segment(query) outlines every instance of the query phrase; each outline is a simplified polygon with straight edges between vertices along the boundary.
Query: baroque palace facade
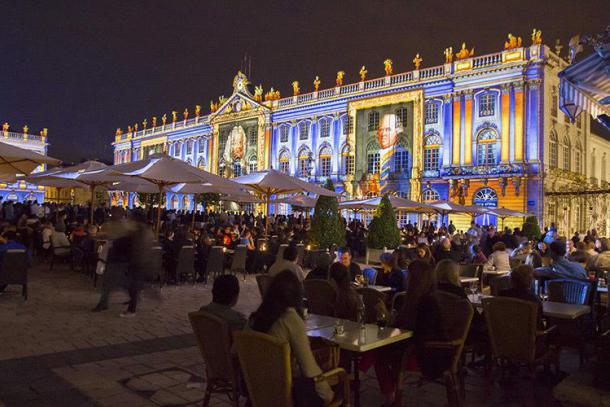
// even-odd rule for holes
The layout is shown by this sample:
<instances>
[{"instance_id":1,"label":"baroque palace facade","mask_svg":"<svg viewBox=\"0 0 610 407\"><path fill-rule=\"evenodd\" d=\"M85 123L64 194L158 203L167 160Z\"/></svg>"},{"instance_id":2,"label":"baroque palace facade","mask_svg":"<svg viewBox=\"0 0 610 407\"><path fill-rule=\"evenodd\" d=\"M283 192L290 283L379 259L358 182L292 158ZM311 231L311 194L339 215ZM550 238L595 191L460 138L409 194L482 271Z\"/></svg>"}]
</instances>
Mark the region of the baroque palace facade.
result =
<instances>
[{"instance_id":1,"label":"baroque palace facade","mask_svg":"<svg viewBox=\"0 0 610 407\"><path fill-rule=\"evenodd\" d=\"M2 130L0 134L0 140L6 143L37 152L46 156L48 147L47 138L47 128L42 130L39 135L31 134L27 125L23 126L22 131L18 132L11 131L9 123L5 122L2 125ZM45 188L41 186L36 186L21 180L12 183L0 182L0 195L3 201L17 201L19 202L36 200L39 203L43 203L45 196ZM43 171L45 167L41 166L34 171L36 172Z\"/></svg>"},{"instance_id":2,"label":"baroque palace facade","mask_svg":"<svg viewBox=\"0 0 610 407\"><path fill-rule=\"evenodd\" d=\"M558 108L558 72L568 64L559 55L542 43L540 31L534 30L529 47L522 44L521 38L509 35L503 51L478 57L463 44L456 54L451 48L445 49L445 64L424 69L419 54L413 59L414 70L395 74L391 59L384 61L385 76L368 79L366 66L360 69L358 82L345 83L345 72L339 70L332 87L321 89L318 76L313 82L313 92L301 92L301 83L292 82L293 94L285 98L272 88L266 92L258 85L251 94L248 78L240 72L234 78L232 96L210 102L210 112L204 115L199 105L190 116L188 109L129 126L125 132L118 128L113 142L115 163L137 160L149 154L163 152L209 171L231 177L270 168L322 184L329 176L346 199L392 193L418 201L449 200L464 204L504 207L534 214L545 224L556 221L564 233L590 228L589 208L602 209L581 197L566 203L548 194L568 183L587 185L596 178L598 182L607 182L606 152L610 153L610 143L590 133L590 119L583 114L576 123L569 123ZM167 194L170 208L192 208L192 197ZM593 177L589 163L594 136L601 145L594 154L603 171ZM113 203L134 204L134 195L114 193ZM466 228L471 218L451 215L458 228ZM495 218L485 215L476 218L479 223L497 223ZM517 225L522 219L507 219L506 226ZM608 218L608 208L604 207L605 214L599 218Z\"/></svg>"}]
</instances>

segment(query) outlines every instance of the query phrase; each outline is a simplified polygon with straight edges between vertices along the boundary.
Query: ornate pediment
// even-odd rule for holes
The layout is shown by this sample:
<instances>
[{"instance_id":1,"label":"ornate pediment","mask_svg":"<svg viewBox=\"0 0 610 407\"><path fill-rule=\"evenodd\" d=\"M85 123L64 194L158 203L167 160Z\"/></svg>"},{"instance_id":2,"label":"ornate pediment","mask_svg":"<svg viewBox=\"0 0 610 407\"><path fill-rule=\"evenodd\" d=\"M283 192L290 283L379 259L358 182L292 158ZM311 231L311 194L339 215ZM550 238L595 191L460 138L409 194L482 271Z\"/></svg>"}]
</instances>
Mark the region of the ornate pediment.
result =
<instances>
[{"instance_id":1,"label":"ornate pediment","mask_svg":"<svg viewBox=\"0 0 610 407\"><path fill-rule=\"evenodd\" d=\"M248 86L250 83L247 77L241 72L239 70L233 81L233 93L227 100L223 97L220 98L220 104L210 115L210 120L222 115L247 116L247 112L261 109L265 111L269 111L269 108L256 101L254 96L250 92Z\"/></svg>"}]
</instances>

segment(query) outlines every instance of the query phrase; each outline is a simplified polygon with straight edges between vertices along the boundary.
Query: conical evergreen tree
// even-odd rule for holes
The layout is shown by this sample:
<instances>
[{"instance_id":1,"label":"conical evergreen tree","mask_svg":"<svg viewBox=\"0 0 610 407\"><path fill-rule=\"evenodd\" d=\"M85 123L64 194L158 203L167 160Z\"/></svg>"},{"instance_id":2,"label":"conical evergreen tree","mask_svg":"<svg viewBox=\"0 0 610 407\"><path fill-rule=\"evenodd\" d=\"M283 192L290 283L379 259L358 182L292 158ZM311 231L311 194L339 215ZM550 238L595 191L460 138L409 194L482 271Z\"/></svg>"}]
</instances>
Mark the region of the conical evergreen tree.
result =
<instances>
[{"instance_id":1,"label":"conical evergreen tree","mask_svg":"<svg viewBox=\"0 0 610 407\"><path fill-rule=\"evenodd\" d=\"M311 226L310 235L311 243L321 249L327 249L334 245L341 246L345 244L345 228L340 217L337 198L334 196L320 196L317 201L315 208ZM334 191L334 185L329 178L326 183L325 188Z\"/></svg>"},{"instance_id":2,"label":"conical evergreen tree","mask_svg":"<svg viewBox=\"0 0 610 407\"><path fill-rule=\"evenodd\" d=\"M397 225L395 213L388 196L384 196L381 200L379 207L377 209L373 219L369 225L368 229L367 246L373 249L382 249L384 248L393 249L399 246L401 240L400 235L400 231Z\"/></svg>"}]
</instances>

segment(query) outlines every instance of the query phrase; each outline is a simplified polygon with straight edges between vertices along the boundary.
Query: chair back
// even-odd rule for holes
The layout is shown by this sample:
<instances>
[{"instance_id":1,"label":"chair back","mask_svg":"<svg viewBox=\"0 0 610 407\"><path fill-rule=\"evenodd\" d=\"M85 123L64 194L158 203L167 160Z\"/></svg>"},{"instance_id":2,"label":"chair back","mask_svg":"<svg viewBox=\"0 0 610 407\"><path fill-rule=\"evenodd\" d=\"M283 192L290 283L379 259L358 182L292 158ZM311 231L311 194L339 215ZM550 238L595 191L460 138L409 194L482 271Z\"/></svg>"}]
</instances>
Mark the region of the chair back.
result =
<instances>
[{"instance_id":1,"label":"chair back","mask_svg":"<svg viewBox=\"0 0 610 407\"><path fill-rule=\"evenodd\" d=\"M261 298L263 298L265 294L273 279L274 278L268 275L260 274L262 275L257 275L256 278L257 284Z\"/></svg>"},{"instance_id":2,"label":"chair back","mask_svg":"<svg viewBox=\"0 0 610 407\"><path fill-rule=\"evenodd\" d=\"M178 275L190 275L194 274L194 264L195 250L192 245L186 246L186 245L181 248L178 258L178 261L176 270Z\"/></svg>"},{"instance_id":3,"label":"chair back","mask_svg":"<svg viewBox=\"0 0 610 407\"><path fill-rule=\"evenodd\" d=\"M304 244L297 244L297 264L303 266L304 262L305 247Z\"/></svg>"},{"instance_id":4,"label":"chair back","mask_svg":"<svg viewBox=\"0 0 610 407\"><path fill-rule=\"evenodd\" d=\"M150 253L151 258L149 263L151 268L151 274L153 281L160 281L162 277L164 272L163 265L163 252L161 246L155 246L151 248Z\"/></svg>"},{"instance_id":5,"label":"chair back","mask_svg":"<svg viewBox=\"0 0 610 407\"><path fill-rule=\"evenodd\" d=\"M363 278L368 279L369 284L374 285L375 285L376 279L378 272L378 270L373 268L366 268L362 270L363 276Z\"/></svg>"},{"instance_id":6,"label":"chair back","mask_svg":"<svg viewBox=\"0 0 610 407\"><path fill-rule=\"evenodd\" d=\"M303 283L307 299L308 299L309 312L320 315L333 316L335 315L335 306L337 294L337 290L333 284L327 280L319 279L311 279L309 280L304 280Z\"/></svg>"},{"instance_id":7,"label":"chair back","mask_svg":"<svg viewBox=\"0 0 610 407\"><path fill-rule=\"evenodd\" d=\"M460 265L460 276L463 277L468 277L472 278L473 277L477 277L477 270L478 266L474 264L463 264L465 265Z\"/></svg>"},{"instance_id":8,"label":"chair back","mask_svg":"<svg viewBox=\"0 0 610 407\"><path fill-rule=\"evenodd\" d=\"M234 336L234 341L242 372L247 386L249 397L253 407L293 407L292 392L292 378L290 348L287 342L267 334L254 331L235 331Z\"/></svg>"},{"instance_id":9,"label":"chair back","mask_svg":"<svg viewBox=\"0 0 610 407\"><path fill-rule=\"evenodd\" d=\"M363 288L358 288L357 291L362 297L365 308L365 323L375 323L377 320L377 306L380 301L384 302L385 299L384 294L372 288L365 287Z\"/></svg>"},{"instance_id":10,"label":"chair back","mask_svg":"<svg viewBox=\"0 0 610 407\"><path fill-rule=\"evenodd\" d=\"M407 296L407 292L400 292L395 294L392 300L392 311L400 312L406 300Z\"/></svg>"},{"instance_id":11,"label":"chair back","mask_svg":"<svg viewBox=\"0 0 610 407\"><path fill-rule=\"evenodd\" d=\"M0 284L27 284L27 273L29 266L29 262L26 250L20 249L10 249L5 252L2 261L2 266L0 269Z\"/></svg>"},{"instance_id":12,"label":"chair back","mask_svg":"<svg viewBox=\"0 0 610 407\"><path fill-rule=\"evenodd\" d=\"M240 272L244 272L245 274L246 267L247 247L244 245L238 245L235 250L233 256L231 266L231 272L235 273Z\"/></svg>"},{"instance_id":13,"label":"chair back","mask_svg":"<svg viewBox=\"0 0 610 407\"><path fill-rule=\"evenodd\" d=\"M236 369L233 364L231 351L232 343L232 337L230 329L227 322L213 314L205 311L190 312L188 316L199 346L200 351L205 363L206 373L208 381L218 379L229 380L234 381Z\"/></svg>"},{"instance_id":14,"label":"chair back","mask_svg":"<svg viewBox=\"0 0 610 407\"><path fill-rule=\"evenodd\" d=\"M224 252L222 246L214 246L210 248L208 261L206 271L207 275L216 275L224 273Z\"/></svg>"},{"instance_id":15,"label":"chair back","mask_svg":"<svg viewBox=\"0 0 610 407\"><path fill-rule=\"evenodd\" d=\"M538 304L529 301L507 297L494 297L492 298L483 298L482 303L493 353L494 357L514 361L530 363L534 361L536 346L536 331Z\"/></svg>"},{"instance_id":16,"label":"chair back","mask_svg":"<svg viewBox=\"0 0 610 407\"><path fill-rule=\"evenodd\" d=\"M276 261L279 260L283 259L283 255L285 250L288 246L287 244L282 244L278 247L278 251L276 257Z\"/></svg>"},{"instance_id":17,"label":"chair back","mask_svg":"<svg viewBox=\"0 0 610 407\"><path fill-rule=\"evenodd\" d=\"M506 276L495 277L490 280L489 284L490 288L490 292L492 296L499 296L500 292L506 289L510 289L512 286L511 280L509 275L504 275Z\"/></svg>"},{"instance_id":18,"label":"chair back","mask_svg":"<svg viewBox=\"0 0 610 407\"><path fill-rule=\"evenodd\" d=\"M443 328L446 340L451 341L455 345L452 356L451 364L450 368L453 373L457 373L464 345L469 332L474 312L472 305L467 299L459 297L450 293L439 291L437 295L441 311Z\"/></svg>"},{"instance_id":19,"label":"chair back","mask_svg":"<svg viewBox=\"0 0 610 407\"><path fill-rule=\"evenodd\" d=\"M591 283L587 281L583 281L568 279L558 279L554 280L550 280L546 281L546 293L547 291L549 301L565 303L571 304L586 305L589 303L589 298L591 290Z\"/></svg>"}]
</instances>

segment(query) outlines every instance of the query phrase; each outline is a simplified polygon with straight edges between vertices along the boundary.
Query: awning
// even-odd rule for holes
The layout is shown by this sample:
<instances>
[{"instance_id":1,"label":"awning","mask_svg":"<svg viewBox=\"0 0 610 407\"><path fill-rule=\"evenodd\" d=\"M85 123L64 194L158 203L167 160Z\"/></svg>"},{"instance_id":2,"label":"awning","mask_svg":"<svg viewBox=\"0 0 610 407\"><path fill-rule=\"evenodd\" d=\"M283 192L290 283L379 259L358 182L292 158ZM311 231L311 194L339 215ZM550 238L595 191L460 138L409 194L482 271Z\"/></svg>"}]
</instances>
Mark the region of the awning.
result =
<instances>
[{"instance_id":1,"label":"awning","mask_svg":"<svg viewBox=\"0 0 610 407\"><path fill-rule=\"evenodd\" d=\"M599 48L593 54L578 62L571 65L559 73L560 81L560 95L559 107L572 121L583 111L586 111L603 124L610 129L610 52L603 47Z\"/></svg>"}]
</instances>

